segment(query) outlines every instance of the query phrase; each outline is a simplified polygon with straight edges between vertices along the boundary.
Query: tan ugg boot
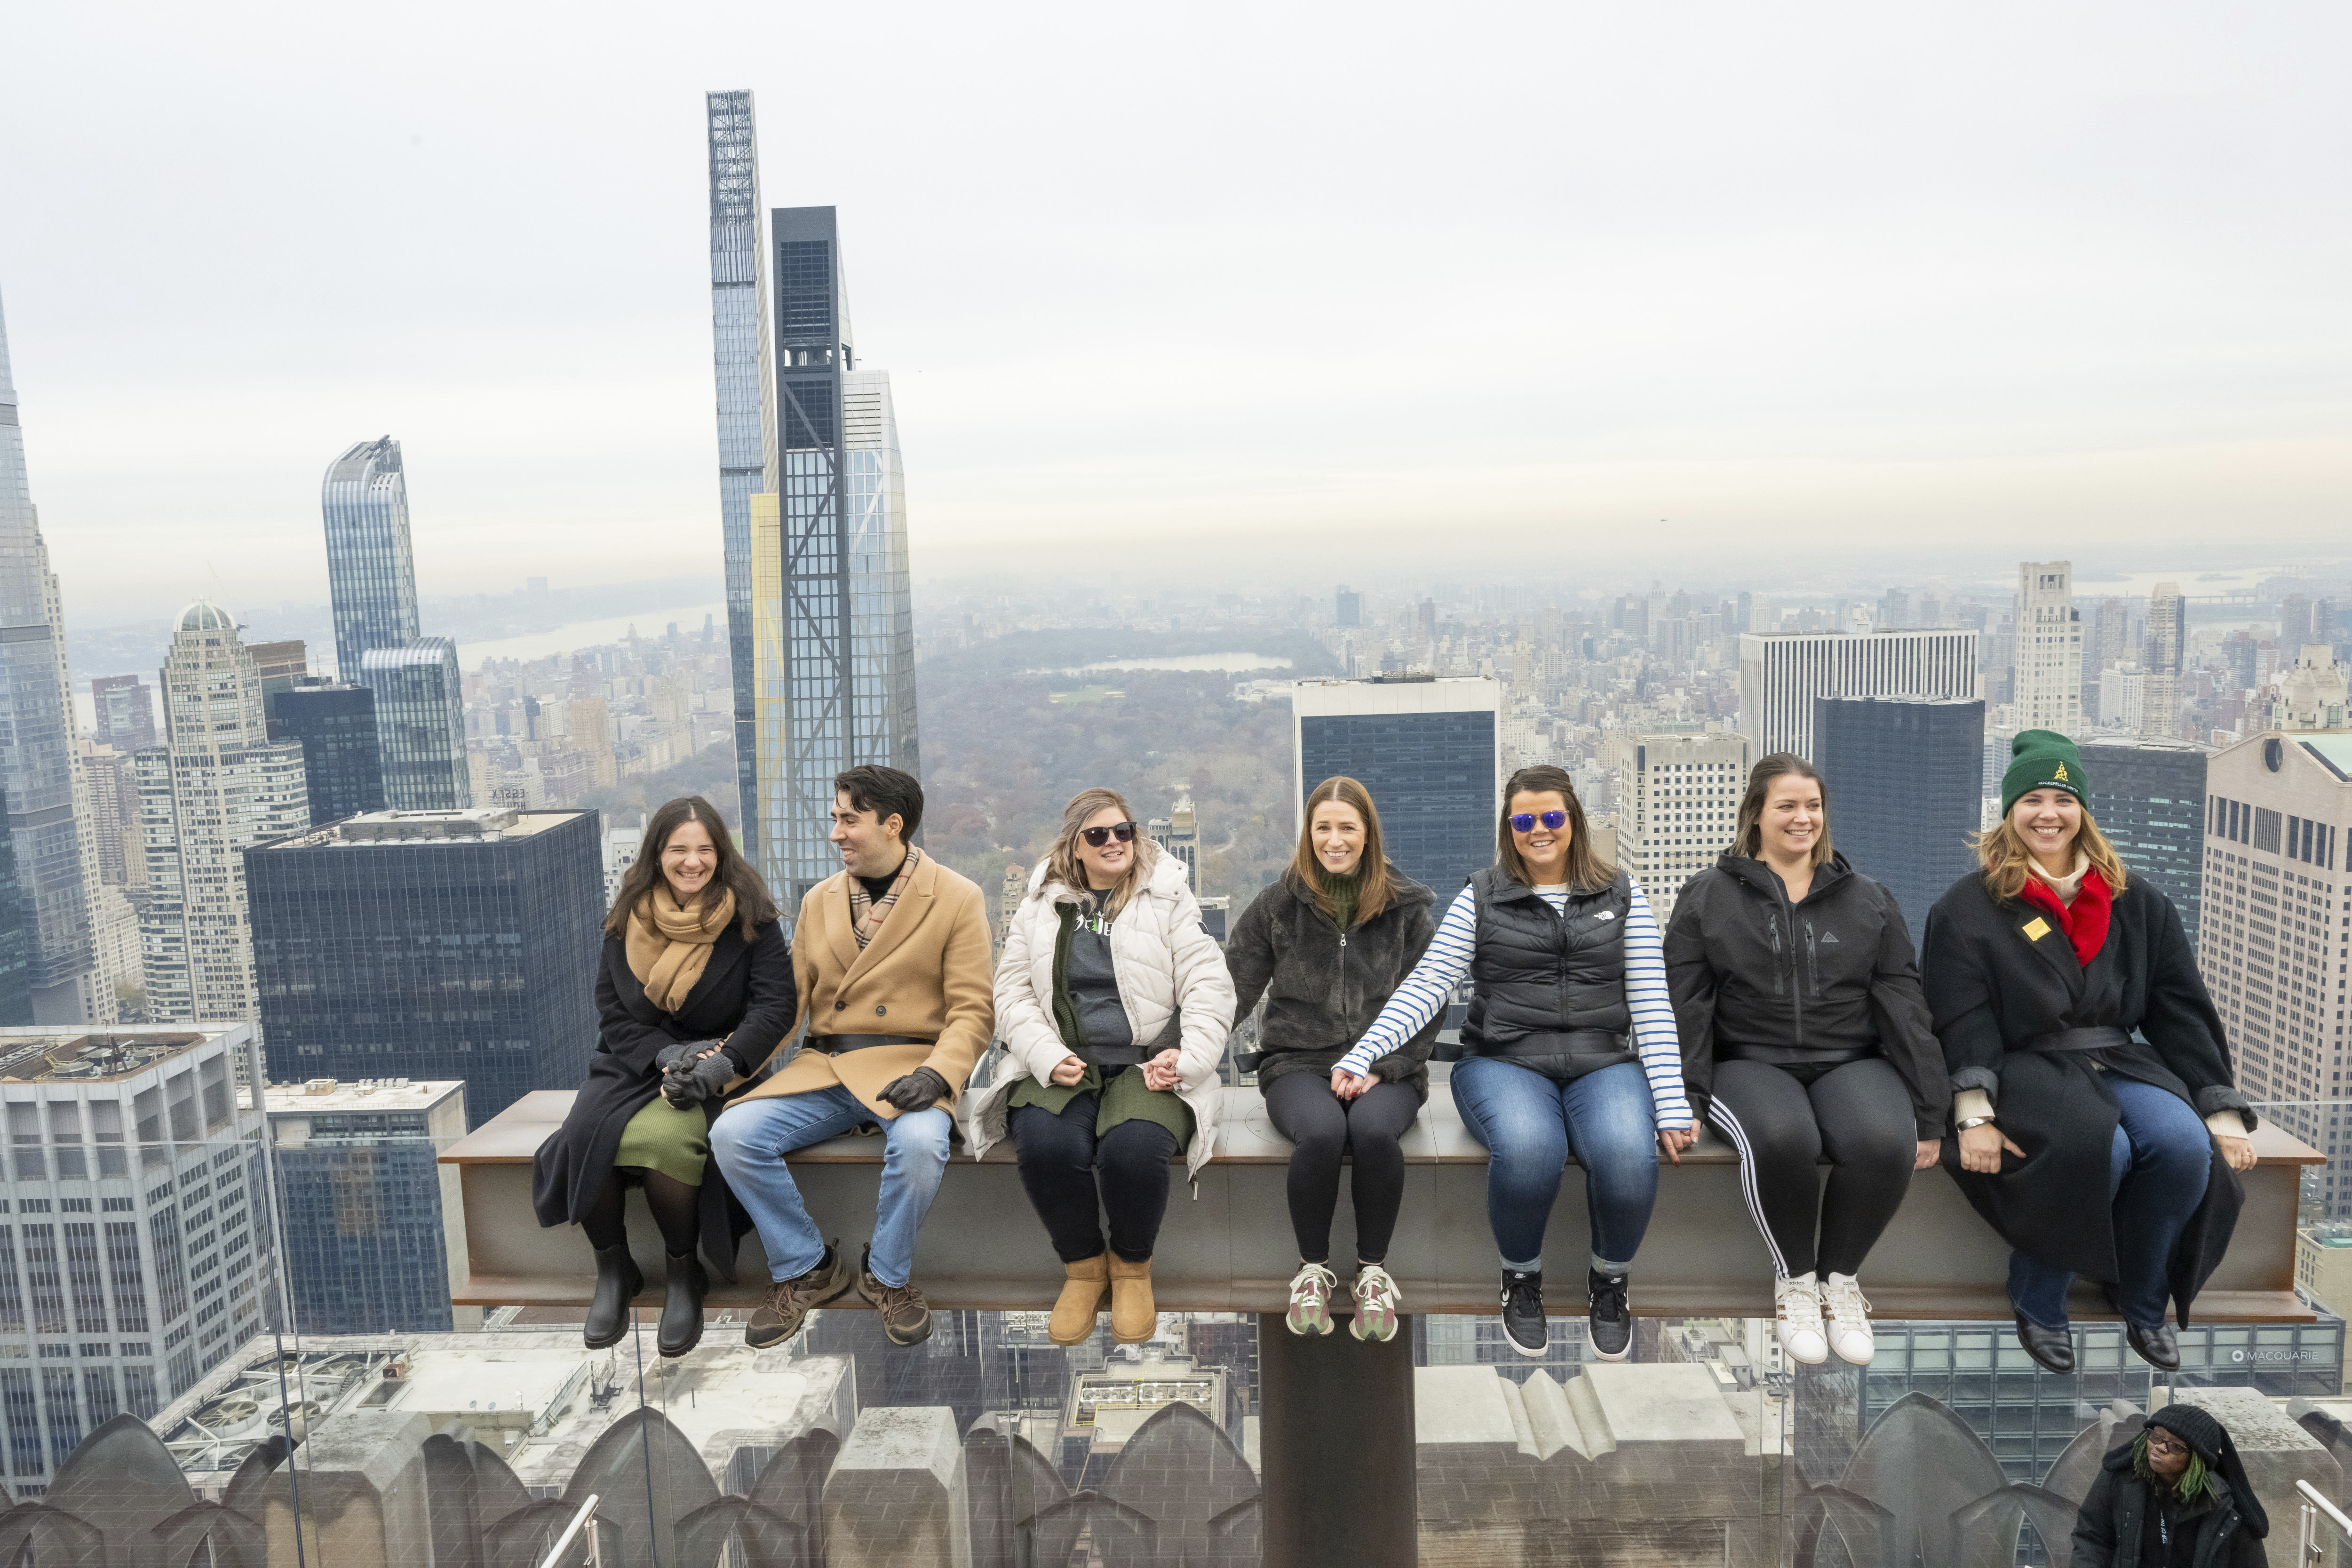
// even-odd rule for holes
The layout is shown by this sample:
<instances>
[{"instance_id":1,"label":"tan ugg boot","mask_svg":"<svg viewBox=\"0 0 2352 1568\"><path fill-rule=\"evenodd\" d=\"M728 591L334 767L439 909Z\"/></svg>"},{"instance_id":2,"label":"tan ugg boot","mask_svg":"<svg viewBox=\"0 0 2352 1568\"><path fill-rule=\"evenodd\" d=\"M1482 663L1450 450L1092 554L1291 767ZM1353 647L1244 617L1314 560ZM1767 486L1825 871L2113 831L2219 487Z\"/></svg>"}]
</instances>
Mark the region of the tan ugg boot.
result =
<instances>
[{"instance_id":1,"label":"tan ugg boot","mask_svg":"<svg viewBox=\"0 0 2352 1568\"><path fill-rule=\"evenodd\" d=\"M1157 1329L1157 1313L1150 1277L1150 1259L1131 1263L1108 1254L1111 1298L1111 1319L1116 1342L1122 1344L1142 1343L1152 1338Z\"/></svg>"},{"instance_id":2,"label":"tan ugg boot","mask_svg":"<svg viewBox=\"0 0 2352 1568\"><path fill-rule=\"evenodd\" d=\"M1108 1293L1108 1253L1065 1266L1066 1279L1052 1311L1048 1326L1049 1338L1055 1344L1068 1346L1083 1342L1092 1335Z\"/></svg>"}]
</instances>

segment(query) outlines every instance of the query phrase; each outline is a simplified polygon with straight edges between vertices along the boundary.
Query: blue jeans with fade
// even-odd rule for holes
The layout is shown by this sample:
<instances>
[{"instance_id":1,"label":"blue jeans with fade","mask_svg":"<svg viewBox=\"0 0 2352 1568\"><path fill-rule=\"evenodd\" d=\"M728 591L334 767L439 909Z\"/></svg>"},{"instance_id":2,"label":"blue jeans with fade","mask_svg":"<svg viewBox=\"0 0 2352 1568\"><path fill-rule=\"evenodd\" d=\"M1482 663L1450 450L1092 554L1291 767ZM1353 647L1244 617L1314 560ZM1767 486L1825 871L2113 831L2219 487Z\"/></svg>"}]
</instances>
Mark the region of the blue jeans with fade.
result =
<instances>
[{"instance_id":1,"label":"blue jeans with fade","mask_svg":"<svg viewBox=\"0 0 2352 1568\"><path fill-rule=\"evenodd\" d=\"M1619 1063L1564 1082L1500 1058L1474 1056L1454 1063L1450 1086L1466 1128L1490 1152L1487 1211L1505 1268L1526 1271L1540 1270L1542 1244L1567 1161L1571 1153L1585 1172L1592 1264L1609 1273L1627 1270L1646 1230L1658 1186L1655 1108L1647 1080L1639 1063Z\"/></svg>"},{"instance_id":2,"label":"blue jeans with fade","mask_svg":"<svg viewBox=\"0 0 2352 1568\"><path fill-rule=\"evenodd\" d=\"M2110 1196L2117 1263L2121 1277L2114 1288L2117 1302L2129 1323L2145 1330L2161 1326L2168 1317L2169 1262L2179 1236L2203 1199L2210 1172L2211 1133L2191 1107L2169 1090L2110 1073L2105 1079L2122 1110L2111 1144ZM2037 1326L2056 1329L2068 1324L2067 1294L2075 1276L2013 1250L2009 1273L2009 1295L2016 1310Z\"/></svg>"},{"instance_id":3,"label":"blue jeans with fade","mask_svg":"<svg viewBox=\"0 0 2352 1568\"><path fill-rule=\"evenodd\" d=\"M893 1288L908 1283L917 1234L940 1184L949 1156L951 1118L937 1106L884 1120L846 1088L836 1084L819 1089L739 1102L729 1107L710 1126L709 1146L731 1188L757 1226L775 1281L805 1274L821 1264L826 1244L824 1233L809 1216L784 1156L868 1123L878 1123L885 1138L885 1156L868 1266L877 1279Z\"/></svg>"}]
</instances>

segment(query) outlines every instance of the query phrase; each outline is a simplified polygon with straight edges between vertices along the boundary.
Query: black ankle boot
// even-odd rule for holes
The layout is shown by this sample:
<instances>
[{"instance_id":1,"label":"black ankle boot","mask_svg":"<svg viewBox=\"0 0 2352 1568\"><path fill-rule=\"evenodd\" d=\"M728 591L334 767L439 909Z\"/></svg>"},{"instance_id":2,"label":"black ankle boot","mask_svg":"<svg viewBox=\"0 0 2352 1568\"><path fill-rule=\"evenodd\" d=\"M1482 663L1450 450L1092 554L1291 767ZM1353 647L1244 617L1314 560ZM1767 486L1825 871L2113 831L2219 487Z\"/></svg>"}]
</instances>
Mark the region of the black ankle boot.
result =
<instances>
[{"instance_id":1,"label":"black ankle boot","mask_svg":"<svg viewBox=\"0 0 2352 1568\"><path fill-rule=\"evenodd\" d=\"M629 1305L645 1282L625 1242L613 1247L594 1249L598 1279L583 1327L584 1342L588 1349L602 1349L618 1342L627 1331Z\"/></svg>"},{"instance_id":2,"label":"black ankle boot","mask_svg":"<svg viewBox=\"0 0 2352 1568\"><path fill-rule=\"evenodd\" d=\"M667 1287L657 1339L659 1353L667 1358L686 1355L699 1342L704 1324L703 1303L708 1279L698 1257L694 1255L667 1255Z\"/></svg>"}]
</instances>

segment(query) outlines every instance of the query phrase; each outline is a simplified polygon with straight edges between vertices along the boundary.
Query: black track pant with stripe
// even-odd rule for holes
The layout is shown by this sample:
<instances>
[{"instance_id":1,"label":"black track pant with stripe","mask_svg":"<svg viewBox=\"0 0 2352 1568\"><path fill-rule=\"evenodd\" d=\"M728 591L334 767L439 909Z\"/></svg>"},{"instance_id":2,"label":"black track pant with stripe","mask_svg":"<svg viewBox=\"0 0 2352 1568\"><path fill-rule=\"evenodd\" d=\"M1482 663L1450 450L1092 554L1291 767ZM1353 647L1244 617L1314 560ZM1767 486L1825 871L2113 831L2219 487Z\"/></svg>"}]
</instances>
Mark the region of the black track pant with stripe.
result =
<instances>
[{"instance_id":1,"label":"black track pant with stripe","mask_svg":"<svg viewBox=\"0 0 2352 1568\"><path fill-rule=\"evenodd\" d=\"M1902 1079L1885 1059L1873 1058L1818 1071L1794 1070L1751 1060L1722 1060L1715 1068L1709 1121L1740 1153L1740 1179L1746 1201L1774 1257L1777 1276L1858 1274L1871 1248L1895 1215L1910 1182L1917 1142L1913 1109ZM1832 1164L1825 1189L1820 1180L1819 1163L1825 1154Z\"/></svg>"}]
</instances>

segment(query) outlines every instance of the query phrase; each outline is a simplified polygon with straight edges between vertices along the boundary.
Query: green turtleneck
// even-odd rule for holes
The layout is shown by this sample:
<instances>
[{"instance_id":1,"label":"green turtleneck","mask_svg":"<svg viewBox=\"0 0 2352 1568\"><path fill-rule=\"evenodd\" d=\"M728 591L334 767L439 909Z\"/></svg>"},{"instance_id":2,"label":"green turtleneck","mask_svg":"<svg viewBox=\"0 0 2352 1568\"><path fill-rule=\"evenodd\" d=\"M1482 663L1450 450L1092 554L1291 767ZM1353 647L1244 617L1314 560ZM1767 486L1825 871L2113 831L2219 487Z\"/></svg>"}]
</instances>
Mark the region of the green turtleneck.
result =
<instances>
[{"instance_id":1,"label":"green turtleneck","mask_svg":"<svg viewBox=\"0 0 2352 1568\"><path fill-rule=\"evenodd\" d=\"M1341 875L1318 868L1325 895L1330 904L1334 920L1341 931L1351 930L1360 886L1360 871Z\"/></svg>"}]
</instances>

